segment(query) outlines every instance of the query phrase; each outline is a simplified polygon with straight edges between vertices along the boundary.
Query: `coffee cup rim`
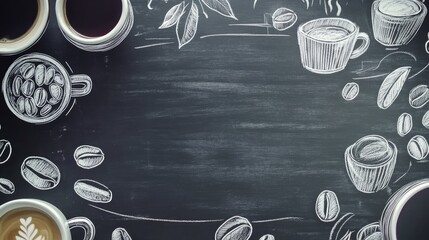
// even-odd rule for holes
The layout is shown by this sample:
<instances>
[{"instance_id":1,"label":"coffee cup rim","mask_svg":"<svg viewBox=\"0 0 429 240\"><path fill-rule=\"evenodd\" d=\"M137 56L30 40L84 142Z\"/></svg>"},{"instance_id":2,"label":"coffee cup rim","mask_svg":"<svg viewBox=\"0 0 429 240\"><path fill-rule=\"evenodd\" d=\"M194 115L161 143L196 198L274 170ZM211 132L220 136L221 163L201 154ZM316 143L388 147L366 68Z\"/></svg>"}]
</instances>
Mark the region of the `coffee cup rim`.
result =
<instances>
[{"instance_id":1,"label":"coffee cup rim","mask_svg":"<svg viewBox=\"0 0 429 240\"><path fill-rule=\"evenodd\" d=\"M17 54L29 48L37 42L41 38L45 31L48 24L49 14L49 0L37 0L38 4L38 12L36 18L31 26L25 34L16 39L8 40L4 41L0 41L0 55L12 55Z\"/></svg>"},{"instance_id":2,"label":"coffee cup rim","mask_svg":"<svg viewBox=\"0 0 429 240\"><path fill-rule=\"evenodd\" d=\"M391 240L397 240L397 224L399 217L400 214L402 210L408 201L418 193L422 191L422 190L429 189L429 179L423 179L418 181L410 183L409 185L404 186L404 193L400 196L398 196L399 199L395 205L394 203L394 208L391 215L390 220L389 233L392 238ZM395 199L391 199L391 201L393 200Z\"/></svg>"},{"instance_id":3,"label":"coffee cup rim","mask_svg":"<svg viewBox=\"0 0 429 240\"><path fill-rule=\"evenodd\" d=\"M0 217L1 217L11 211L21 208L31 208L39 210L48 215L52 218L56 224L60 232L61 236L63 240L71 240L71 234L67 222L67 220L62 212L58 208L51 204L45 201L37 199L24 198L22 199L18 199L10 201L0 205Z\"/></svg>"},{"instance_id":4,"label":"coffee cup rim","mask_svg":"<svg viewBox=\"0 0 429 240\"><path fill-rule=\"evenodd\" d=\"M368 168L377 168L381 166L386 165L391 159L397 155L397 149L395 144L392 143L394 142L388 141L386 140L388 144L391 154L389 157L387 157L380 162L375 164L370 164L359 161L355 159L352 152L354 144L349 146L346 150L346 157L349 157L351 161L353 161L354 164Z\"/></svg>"},{"instance_id":5,"label":"coffee cup rim","mask_svg":"<svg viewBox=\"0 0 429 240\"><path fill-rule=\"evenodd\" d=\"M419 7L418 11L409 15L399 16L393 15L386 13L382 12L379 8L379 3L380 5L381 0L378 0L373 3L373 4L377 4L375 9L376 9L377 12L385 16L387 16L393 18L398 18L405 19L411 17L413 17L419 15L423 12L426 7L422 2L415 0L409 0L407 1L411 1L419 6Z\"/></svg>"},{"instance_id":6,"label":"coffee cup rim","mask_svg":"<svg viewBox=\"0 0 429 240\"><path fill-rule=\"evenodd\" d=\"M67 0L57 0L55 10L58 24L61 30L66 36L70 38L74 41L84 44L93 45L101 44L106 42L112 39L117 35L118 35L126 21L128 16L129 9L128 0L121 0L122 5L122 9L121 16L115 27L106 34L102 36L95 37L91 37L81 34L75 30L73 28L69 22L68 22L65 10L66 7L65 4Z\"/></svg>"},{"instance_id":7,"label":"coffee cup rim","mask_svg":"<svg viewBox=\"0 0 429 240\"><path fill-rule=\"evenodd\" d=\"M321 42L329 44L335 44L341 41L348 39L354 34L357 32L359 32L359 26L353 22L347 19L338 17L326 17L324 18L319 18L311 20L301 24L300 25L298 28L298 33L300 33L304 35L306 37L318 42ZM348 35L341 38L337 39L334 41L332 41L320 39L315 38L311 36L306 32L303 29L305 26L314 22L322 21L326 21L328 20L338 20L346 22L354 26L354 30L349 34Z\"/></svg>"}]
</instances>

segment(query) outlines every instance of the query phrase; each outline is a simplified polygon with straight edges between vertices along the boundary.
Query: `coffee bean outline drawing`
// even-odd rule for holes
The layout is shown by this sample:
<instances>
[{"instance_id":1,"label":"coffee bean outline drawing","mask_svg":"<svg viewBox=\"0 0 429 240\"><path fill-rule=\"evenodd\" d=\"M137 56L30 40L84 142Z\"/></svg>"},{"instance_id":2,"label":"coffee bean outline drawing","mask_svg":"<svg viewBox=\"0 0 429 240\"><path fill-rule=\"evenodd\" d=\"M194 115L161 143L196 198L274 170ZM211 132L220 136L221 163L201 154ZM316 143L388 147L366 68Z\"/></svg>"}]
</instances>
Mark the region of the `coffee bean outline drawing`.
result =
<instances>
[{"instance_id":1,"label":"coffee bean outline drawing","mask_svg":"<svg viewBox=\"0 0 429 240\"><path fill-rule=\"evenodd\" d=\"M78 166L84 169L91 169L96 167L103 163L105 156L103 152L100 148L94 146L88 145L81 145L75 150L74 154L74 158Z\"/></svg>"},{"instance_id":2,"label":"coffee bean outline drawing","mask_svg":"<svg viewBox=\"0 0 429 240\"><path fill-rule=\"evenodd\" d=\"M420 135L416 135L410 139L407 145L407 151L410 156L416 160L419 161L423 160L428 156L429 152L429 146L427 141L426 138Z\"/></svg>"},{"instance_id":3,"label":"coffee bean outline drawing","mask_svg":"<svg viewBox=\"0 0 429 240\"><path fill-rule=\"evenodd\" d=\"M226 222L222 223L215 233L215 240L227 240L231 239L238 240L247 240L251 237L253 230L253 228L251 224L248 219L245 218L240 216L234 216L224 221Z\"/></svg>"},{"instance_id":4,"label":"coffee bean outline drawing","mask_svg":"<svg viewBox=\"0 0 429 240\"><path fill-rule=\"evenodd\" d=\"M413 121L412 116L408 113L403 113L398 117L397 126L397 132L399 136L403 137L409 133L412 130L413 126Z\"/></svg>"},{"instance_id":5,"label":"coffee bean outline drawing","mask_svg":"<svg viewBox=\"0 0 429 240\"><path fill-rule=\"evenodd\" d=\"M91 202L98 203L108 203L112 200L113 196L112 192L108 187L101 183L94 180L88 179L80 179L75 182L74 186L74 190L77 195L86 200Z\"/></svg>"},{"instance_id":6,"label":"coffee bean outline drawing","mask_svg":"<svg viewBox=\"0 0 429 240\"><path fill-rule=\"evenodd\" d=\"M11 143L8 140L2 139L0 141L0 164L3 164L7 162L10 158L12 154L12 147Z\"/></svg>"},{"instance_id":7,"label":"coffee bean outline drawing","mask_svg":"<svg viewBox=\"0 0 429 240\"><path fill-rule=\"evenodd\" d=\"M342 91L342 96L344 100L349 101L353 100L358 96L359 92L359 86L357 83L353 82L348 82L344 87Z\"/></svg>"},{"instance_id":8,"label":"coffee bean outline drawing","mask_svg":"<svg viewBox=\"0 0 429 240\"><path fill-rule=\"evenodd\" d=\"M331 222L336 220L339 214L340 210L340 206L337 195L332 191L328 190L323 190L318 196L316 200L315 209L316 214L321 221L324 222Z\"/></svg>"},{"instance_id":9,"label":"coffee bean outline drawing","mask_svg":"<svg viewBox=\"0 0 429 240\"><path fill-rule=\"evenodd\" d=\"M13 182L8 179L2 178L0 178L0 191L1 193L9 195L14 193L15 191L15 187L13 183Z\"/></svg>"},{"instance_id":10,"label":"coffee bean outline drawing","mask_svg":"<svg viewBox=\"0 0 429 240\"><path fill-rule=\"evenodd\" d=\"M61 173L58 167L52 162L46 158L37 156L31 156L26 158L23 162L21 166L21 174L24 179L31 185L37 189L42 190L49 190L55 188L60 182L61 177Z\"/></svg>"}]
</instances>

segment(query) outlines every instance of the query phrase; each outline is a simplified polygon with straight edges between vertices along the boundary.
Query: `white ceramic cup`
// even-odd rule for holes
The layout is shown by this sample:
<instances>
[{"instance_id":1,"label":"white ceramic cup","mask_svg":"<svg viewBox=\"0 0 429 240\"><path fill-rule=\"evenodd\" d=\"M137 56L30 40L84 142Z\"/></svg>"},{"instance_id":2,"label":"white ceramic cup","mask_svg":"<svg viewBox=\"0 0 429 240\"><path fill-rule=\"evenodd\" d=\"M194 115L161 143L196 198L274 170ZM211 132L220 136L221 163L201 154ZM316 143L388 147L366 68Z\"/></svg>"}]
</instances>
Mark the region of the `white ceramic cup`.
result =
<instances>
[{"instance_id":1,"label":"white ceramic cup","mask_svg":"<svg viewBox=\"0 0 429 240\"><path fill-rule=\"evenodd\" d=\"M88 219L84 217L78 217L67 220L61 211L50 203L41 200L33 199L18 199L6 203L0 206L0 218L7 213L14 210L23 209L34 209L43 213L49 216L56 224L60 232L61 236L61 240L72 240L70 229L78 227L84 229L85 232L83 240L93 240L95 236L95 227L92 222Z\"/></svg>"},{"instance_id":2,"label":"white ceramic cup","mask_svg":"<svg viewBox=\"0 0 429 240\"><path fill-rule=\"evenodd\" d=\"M109 32L103 36L93 37L86 36L76 31L70 24L67 18L66 11L66 2L71 0L57 0L55 9L56 13L56 16L60 29L67 40L77 47L84 50L92 52L96 52L107 51L112 49L120 44L128 35L132 28L134 21L134 16L132 6L129 0L122 0L122 10L120 18L118 22L114 28Z\"/></svg>"},{"instance_id":3,"label":"white ceramic cup","mask_svg":"<svg viewBox=\"0 0 429 240\"><path fill-rule=\"evenodd\" d=\"M38 4L38 11L37 16L34 22L30 28L23 35L16 39L0 39L0 55L12 55L17 54L29 48L35 44L41 37L45 31L47 27L49 19L49 0L37 0ZM6 11L8 9L3 9Z\"/></svg>"}]
</instances>

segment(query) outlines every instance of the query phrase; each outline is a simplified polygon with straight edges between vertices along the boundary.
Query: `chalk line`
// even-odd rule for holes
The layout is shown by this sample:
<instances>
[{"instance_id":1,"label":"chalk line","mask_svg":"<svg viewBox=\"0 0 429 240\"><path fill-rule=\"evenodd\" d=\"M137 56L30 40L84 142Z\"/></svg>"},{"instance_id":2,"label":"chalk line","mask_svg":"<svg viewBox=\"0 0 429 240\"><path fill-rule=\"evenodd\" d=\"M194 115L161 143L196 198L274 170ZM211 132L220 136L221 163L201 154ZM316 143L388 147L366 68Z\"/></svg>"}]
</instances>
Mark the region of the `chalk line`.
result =
<instances>
[{"instance_id":1,"label":"chalk line","mask_svg":"<svg viewBox=\"0 0 429 240\"><path fill-rule=\"evenodd\" d=\"M65 115L66 116L68 116L69 112L70 113L74 106L76 102L76 100L75 98L72 104L72 105L68 111Z\"/></svg>"},{"instance_id":2,"label":"chalk line","mask_svg":"<svg viewBox=\"0 0 429 240\"><path fill-rule=\"evenodd\" d=\"M175 42L167 42L165 43L159 43L147 45L135 47L134 49L141 49L153 47L158 46L172 44Z\"/></svg>"},{"instance_id":3,"label":"chalk line","mask_svg":"<svg viewBox=\"0 0 429 240\"><path fill-rule=\"evenodd\" d=\"M406 172L402 175L396 180L393 182L394 184L398 182L400 180L405 176L407 175L410 170L412 166L412 162L410 160L409 166Z\"/></svg>"},{"instance_id":4,"label":"chalk line","mask_svg":"<svg viewBox=\"0 0 429 240\"><path fill-rule=\"evenodd\" d=\"M354 80L358 80L369 79L385 76L389 74L385 73L383 74L375 75L364 77L351 78Z\"/></svg>"},{"instance_id":5,"label":"chalk line","mask_svg":"<svg viewBox=\"0 0 429 240\"><path fill-rule=\"evenodd\" d=\"M411 79L415 77L425 70L429 65L429 63L418 72L410 77L409 79Z\"/></svg>"},{"instance_id":6,"label":"chalk line","mask_svg":"<svg viewBox=\"0 0 429 240\"><path fill-rule=\"evenodd\" d=\"M67 61L65 61L66 64L72 73L74 73L73 70Z\"/></svg>"},{"instance_id":7,"label":"chalk line","mask_svg":"<svg viewBox=\"0 0 429 240\"><path fill-rule=\"evenodd\" d=\"M216 34L206 35L199 37L202 39L212 37L230 36L231 37L290 37L290 35L282 34L260 34L242 33L229 33L227 34Z\"/></svg>"}]
</instances>

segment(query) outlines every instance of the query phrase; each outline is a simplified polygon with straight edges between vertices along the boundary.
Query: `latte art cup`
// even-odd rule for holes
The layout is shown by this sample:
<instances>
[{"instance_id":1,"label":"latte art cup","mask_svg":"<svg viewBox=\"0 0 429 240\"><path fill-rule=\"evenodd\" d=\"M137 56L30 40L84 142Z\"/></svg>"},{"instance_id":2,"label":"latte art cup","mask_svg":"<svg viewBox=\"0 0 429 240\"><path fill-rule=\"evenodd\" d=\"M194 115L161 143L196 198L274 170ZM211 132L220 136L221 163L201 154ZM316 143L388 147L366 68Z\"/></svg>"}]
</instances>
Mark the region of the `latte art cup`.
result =
<instances>
[{"instance_id":1,"label":"latte art cup","mask_svg":"<svg viewBox=\"0 0 429 240\"><path fill-rule=\"evenodd\" d=\"M365 33L359 32L359 28L355 23L343 18L321 18L317 19L314 19L299 26L297 34L302 64L304 68L312 72L320 74L329 74L341 71L345 68L349 60L356 58L365 53L369 46L370 42L369 36ZM357 40L362 40L361 45L354 50Z\"/></svg>"},{"instance_id":2,"label":"latte art cup","mask_svg":"<svg viewBox=\"0 0 429 240\"><path fill-rule=\"evenodd\" d=\"M21 36L15 39L0 39L0 55L12 55L17 54L26 50L32 46L37 43L44 33L48 25L49 17L49 0L37 0L38 9L36 18L31 27ZM2 7L4 11L8 11L8 8ZM20 14L19 12L15 14Z\"/></svg>"},{"instance_id":3,"label":"latte art cup","mask_svg":"<svg viewBox=\"0 0 429 240\"><path fill-rule=\"evenodd\" d=\"M353 184L360 192L367 193L374 193L386 188L393 174L396 163L397 153L397 147L391 142L378 135L370 135L362 138L352 145L348 147L345 153L345 163L347 172Z\"/></svg>"},{"instance_id":4,"label":"latte art cup","mask_svg":"<svg viewBox=\"0 0 429 240\"><path fill-rule=\"evenodd\" d=\"M27 209L36 211L48 216L54 221L61 235L61 240L72 240L71 234L70 230L77 227L85 230L84 240L93 240L95 236L95 227L92 222L88 219L84 217L78 217L67 220L61 211L50 203L41 200L33 199L18 199L6 203L0 206L0 219L8 213L14 211L23 209Z\"/></svg>"},{"instance_id":5,"label":"latte art cup","mask_svg":"<svg viewBox=\"0 0 429 240\"><path fill-rule=\"evenodd\" d=\"M83 35L74 29L67 18L66 9L66 2L74 0L57 0L55 9L57 18L58 24L65 38L71 43L77 47L83 50L93 52L101 52L110 50L118 46L128 35L132 28L134 21L134 16L132 6L129 0L120 0L122 3L122 10L120 18L115 27L106 34L102 36L92 37Z\"/></svg>"}]
</instances>

